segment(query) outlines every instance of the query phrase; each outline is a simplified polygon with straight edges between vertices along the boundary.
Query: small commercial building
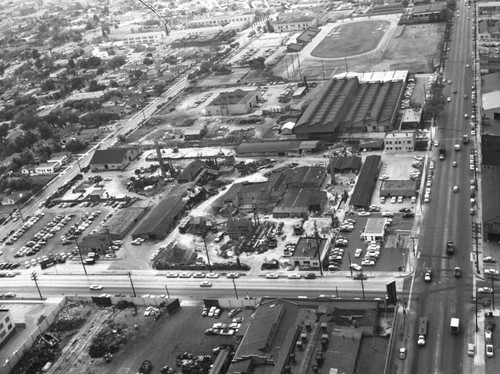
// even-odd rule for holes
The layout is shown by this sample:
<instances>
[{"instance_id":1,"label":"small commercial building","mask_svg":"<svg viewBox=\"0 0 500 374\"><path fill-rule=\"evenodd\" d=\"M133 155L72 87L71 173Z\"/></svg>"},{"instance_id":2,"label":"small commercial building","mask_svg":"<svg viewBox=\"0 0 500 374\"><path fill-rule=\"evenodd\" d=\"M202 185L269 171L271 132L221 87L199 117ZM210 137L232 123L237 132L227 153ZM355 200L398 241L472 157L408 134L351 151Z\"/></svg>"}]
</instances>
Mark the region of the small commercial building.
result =
<instances>
[{"instance_id":1,"label":"small commercial building","mask_svg":"<svg viewBox=\"0 0 500 374\"><path fill-rule=\"evenodd\" d=\"M295 12L284 12L279 14L276 21L270 22L275 32L286 32L306 30L311 27L315 27L318 22L317 17L312 13L299 11Z\"/></svg>"},{"instance_id":2,"label":"small commercial building","mask_svg":"<svg viewBox=\"0 0 500 374\"><path fill-rule=\"evenodd\" d=\"M243 143L238 146L236 150L237 155L241 157L250 156L258 156L262 157L267 156L299 156L304 153L311 153L320 150L321 146L319 141L270 141L272 142Z\"/></svg>"},{"instance_id":3,"label":"small commercial building","mask_svg":"<svg viewBox=\"0 0 500 374\"><path fill-rule=\"evenodd\" d=\"M37 174L53 174L57 172L60 168L60 164L57 162L46 162L48 163L43 163L37 166L36 165L35 172Z\"/></svg>"},{"instance_id":4,"label":"small commercial building","mask_svg":"<svg viewBox=\"0 0 500 374\"><path fill-rule=\"evenodd\" d=\"M400 125L401 130L414 129L415 129L419 128L422 121L422 116L423 112L422 109L418 109L410 108L405 110L404 109L403 117L401 121L401 127Z\"/></svg>"},{"instance_id":5,"label":"small commercial building","mask_svg":"<svg viewBox=\"0 0 500 374\"><path fill-rule=\"evenodd\" d=\"M365 226L364 231L361 235L362 239L367 242L373 241L384 242L385 235L386 229L386 218L381 217L379 218L368 218Z\"/></svg>"},{"instance_id":6,"label":"small commercial building","mask_svg":"<svg viewBox=\"0 0 500 374\"><path fill-rule=\"evenodd\" d=\"M328 201L327 192L314 188L289 188L286 192L278 204L273 208L272 213L274 218L307 218L310 212L323 212Z\"/></svg>"},{"instance_id":7,"label":"small commercial building","mask_svg":"<svg viewBox=\"0 0 500 374\"><path fill-rule=\"evenodd\" d=\"M409 131L398 131L390 132L385 135L384 142L384 148L385 152L390 153L406 152L410 152L414 151L415 147L415 131L407 130Z\"/></svg>"},{"instance_id":8,"label":"small commercial building","mask_svg":"<svg viewBox=\"0 0 500 374\"><path fill-rule=\"evenodd\" d=\"M89 164L92 171L97 171L124 170L132 161L138 157L141 152L139 148L135 147L128 147L126 148L112 148L104 150L96 150Z\"/></svg>"},{"instance_id":9,"label":"small commercial building","mask_svg":"<svg viewBox=\"0 0 500 374\"><path fill-rule=\"evenodd\" d=\"M326 239L313 237L301 237L298 241L290 258L290 264L294 266L298 266L301 270L314 269L319 269L321 261L320 260L324 252L327 241Z\"/></svg>"},{"instance_id":10,"label":"small commercial building","mask_svg":"<svg viewBox=\"0 0 500 374\"><path fill-rule=\"evenodd\" d=\"M391 197L395 196L410 197L416 196L417 184L416 180L386 180L382 182L380 189L380 197Z\"/></svg>"},{"instance_id":11,"label":"small commercial building","mask_svg":"<svg viewBox=\"0 0 500 374\"><path fill-rule=\"evenodd\" d=\"M99 253L97 254L101 255L105 255L108 250L112 244L112 239L107 235L89 235L82 238L78 245L78 247L83 256L91 252Z\"/></svg>"}]
</instances>

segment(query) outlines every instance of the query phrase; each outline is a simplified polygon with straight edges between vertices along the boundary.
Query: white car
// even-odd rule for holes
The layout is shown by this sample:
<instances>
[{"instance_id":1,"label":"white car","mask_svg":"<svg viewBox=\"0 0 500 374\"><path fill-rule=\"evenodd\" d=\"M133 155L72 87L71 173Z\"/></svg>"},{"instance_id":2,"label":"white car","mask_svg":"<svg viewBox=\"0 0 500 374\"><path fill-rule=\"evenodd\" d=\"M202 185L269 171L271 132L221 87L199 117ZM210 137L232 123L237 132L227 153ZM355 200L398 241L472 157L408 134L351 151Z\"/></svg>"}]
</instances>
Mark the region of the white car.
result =
<instances>
[{"instance_id":1,"label":"white car","mask_svg":"<svg viewBox=\"0 0 500 374\"><path fill-rule=\"evenodd\" d=\"M361 263L361 265L366 266L373 266L375 265L375 261L370 259L363 259Z\"/></svg>"},{"instance_id":2,"label":"white car","mask_svg":"<svg viewBox=\"0 0 500 374\"><path fill-rule=\"evenodd\" d=\"M424 159L424 157L422 156L414 156L413 158L418 161L423 161Z\"/></svg>"},{"instance_id":3,"label":"white car","mask_svg":"<svg viewBox=\"0 0 500 374\"><path fill-rule=\"evenodd\" d=\"M486 347L486 356L489 357L494 357L494 349L492 344L487 344Z\"/></svg>"},{"instance_id":4,"label":"white car","mask_svg":"<svg viewBox=\"0 0 500 374\"><path fill-rule=\"evenodd\" d=\"M302 276L298 273L293 273L288 275L288 279L300 279L301 277Z\"/></svg>"},{"instance_id":5,"label":"white car","mask_svg":"<svg viewBox=\"0 0 500 374\"><path fill-rule=\"evenodd\" d=\"M432 185L432 180L430 179L429 178L426 182L426 187L431 187Z\"/></svg>"},{"instance_id":6,"label":"white car","mask_svg":"<svg viewBox=\"0 0 500 374\"><path fill-rule=\"evenodd\" d=\"M394 213L388 211L384 211L381 215L384 217L394 217Z\"/></svg>"},{"instance_id":7,"label":"white car","mask_svg":"<svg viewBox=\"0 0 500 374\"><path fill-rule=\"evenodd\" d=\"M447 97L447 102L451 102L451 97Z\"/></svg>"},{"instance_id":8,"label":"white car","mask_svg":"<svg viewBox=\"0 0 500 374\"><path fill-rule=\"evenodd\" d=\"M103 288L103 286L101 285L95 284L97 285L90 285L89 288L91 290L102 290Z\"/></svg>"},{"instance_id":9,"label":"white car","mask_svg":"<svg viewBox=\"0 0 500 374\"><path fill-rule=\"evenodd\" d=\"M493 289L489 287L480 287L477 289L477 293L493 293Z\"/></svg>"},{"instance_id":10,"label":"white car","mask_svg":"<svg viewBox=\"0 0 500 374\"><path fill-rule=\"evenodd\" d=\"M351 263L350 266L350 268L357 271L361 271L362 269L362 268L359 264Z\"/></svg>"},{"instance_id":11,"label":"white car","mask_svg":"<svg viewBox=\"0 0 500 374\"><path fill-rule=\"evenodd\" d=\"M355 257L357 258L361 257L362 253L363 250L361 248L357 248L355 252Z\"/></svg>"},{"instance_id":12,"label":"white car","mask_svg":"<svg viewBox=\"0 0 500 374\"><path fill-rule=\"evenodd\" d=\"M212 287L212 282L208 281L204 281L200 283L200 287Z\"/></svg>"},{"instance_id":13,"label":"white car","mask_svg":"<svg viewBox=\"0 0 500 374\"><path fill-rule=\"evenodd\" d=\"M210 278L214 279L219 277L219 274L217 273L207 273L206 276L206 278Z\"/></svg>"},{"instance_id":14,"label":"white car","mask_svg":"<svg viewBox=\"0 0 500 374\"><path fill-rule=\"evenodd\" d=\"M488 269L484 269L484 273L490 275L499 275L499 270L495 269L487 268Z\"/></svg>"},{"instance_id":15,"label":"white car","mask_svg":"<svg viewBox=\"0 0 500 374\"><path fill-rule=\"evenodd\" d=\"M275 273L268 273L267 275L266 273L266 278L271 279L277 279L279 278L279 274Z\"/></svg>"},{"instance_id":16,"label":"white car","mask_svg":"<svg viewBox=\"0 0 500 374\"><path fill-rule=\"evenodd\" d=\"M396 203L397 199L394 195L392 198L391 196L391 202L392 204Z\"/></svg>"},{"instance_id":17,"label":"white car","mask_svg":"<svg viewBox=\"0 0 500 374\"><path fill-rule=\"evenodd\" d=\"M369 216L371 215L370 212L364 211L360 211L359 213L358 211L358 216Z\"/></svg>"},{"instance_id":18,"label":"white car","mask_svg":"<svg viewBox=\"0 0 500 374\"><path fill-rule=\"evenodd\" d=\"M453 188L453 192L458 192L459 191L459 187L458 186L454 186Z\"/></svg>"}]
</instances>

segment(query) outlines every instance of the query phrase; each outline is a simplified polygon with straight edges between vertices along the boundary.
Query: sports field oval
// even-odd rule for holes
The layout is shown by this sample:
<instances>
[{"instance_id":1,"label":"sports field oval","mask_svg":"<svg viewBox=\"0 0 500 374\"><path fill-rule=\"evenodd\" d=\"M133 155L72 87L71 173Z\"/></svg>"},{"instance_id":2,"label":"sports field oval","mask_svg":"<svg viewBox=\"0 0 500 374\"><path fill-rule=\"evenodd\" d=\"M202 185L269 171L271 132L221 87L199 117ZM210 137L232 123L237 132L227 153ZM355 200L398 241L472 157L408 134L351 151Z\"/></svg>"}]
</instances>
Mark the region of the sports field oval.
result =
<instances>
[{"instance_id":1,"label":"sports field oval","mask_svg":"<svg viewBox=\"0 0 500 374\"><path fill-rule=\"evenodd\" d=\"M317 46L311 53L312 57L323 58L342 58L360 54L372 51L377 47L389 26L390 22L379 20L368 20L359 22L345 23L341 23L334 28Z\"/></svg>"}]
</instances>

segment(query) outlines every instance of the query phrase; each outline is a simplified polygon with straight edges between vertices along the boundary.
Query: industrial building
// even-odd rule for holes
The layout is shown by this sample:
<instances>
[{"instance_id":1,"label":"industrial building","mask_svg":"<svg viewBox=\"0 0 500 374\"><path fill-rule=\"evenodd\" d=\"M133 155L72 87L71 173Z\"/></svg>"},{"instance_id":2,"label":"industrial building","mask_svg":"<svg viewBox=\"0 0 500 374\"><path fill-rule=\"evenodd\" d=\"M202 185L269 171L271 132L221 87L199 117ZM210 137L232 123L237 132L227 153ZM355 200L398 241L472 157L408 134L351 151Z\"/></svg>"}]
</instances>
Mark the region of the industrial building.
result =
<instances>
[{"instance_id":1,"label":"industrial building","mask_svg":"<svg viewBox=\"0 0 500 374\"><path fill-rule=\"evenodd\" d=\"M378 373L383 372L386 354L370 355L369 359L363 351L364 338L370 340L374 335L379 316L384 309L384 300L375 300L371 301L357 300L350 301L326 299L321 301L309 299L281 299L263 298L250 321L244 321L245 333L237 349L227 374L262 374L271 372L301 374L319 372L315 370L322 367L325 372L352 374L359 372L369 372ZM388 345L389 340L385 339L385 346ZM389 347L382 347L384 351ZM389 307L389 311L394 309Z\"/></svg>"},{"instance_id":2,"label":"industrial building","mask_svg":"<svg viewBox=\"0 0 500 374\"><path fill-rule=\"evenodd\" d=\"M222 92L206 106L205 111L207 115L217 115L226 116L247 114L252 112L256 108L256 104L260 101L260 91L246 91L239 89L231 92Z\"/></svg>"},{"instance_id":3,"label":"industrial building","mask_svg":"<svg viewBox=\"0 0 500 374\"><path fill-rule=\"evenodd\" d=\"M361 83L358 76L328 80L323 86L317 96L306 109L292 130L298 139L335 140L339 133L348 134L377 132L381 133L393 130L394 123L399 103L401 99L404 86L403 81L389 81Z\"/></svg>"},{"instance_id":4,"label":"industrial building","mask_svg":"<svg viewBox=\"0 0 500 374\"><path fill-rule=\"evenodd\" d=\"M262 157L267 156L297 156L308 153L312 153L321 150L321 143L318 141L295 141L276 141L252 143L242 143L237 147L236 152L238 156L258 156Z\"/></svg>"},{"instance_id":5,"label":"industrial building","mask_svg":"<svg viewBox=\"0 0 500 374\"><path fill-rule=\"evenodd\" d=\"M416 132L409 130L407 131L398 131L390 132L385 135L384 142L384 150L388 153L411 152L415 150Z\"/></svg>"},{"instance_id":6,"label":"industrial building","mask_svg":"<svg viewBox=\"0 0 500 374\"><path fill-rule=\"evenodd\" d=\"M372 155L367 157L360 171L356 185L350 199L350 205L359 208L367 209L370 205L373 192L375 188L381 165L381 156L376 155Z\"/></svg>"},{"instance_id":7,"label":"industrial building","mask_svg":"<svg viewBox=\"0 0 500 374\"><path fill-rule=\"evenodd\" d=\"M141 151L140 148L134 147L122 148L112 148L104 150L96 150L89 164L91 170L95 172L96 171L104 171L115 170L113 171L123 170L135 159L138 157Z\"/></svg>"},{"instance_id":8,"label":"industrial building","mask_svg":"<svg viewBox=\"0 0 500 374\"><path fill-rule=\"evenodd\" d=\"M5 341L10 338L10 337L15 331L15 323L13 322L13 318L10 310L8 309L0 309L0 347L2 347L3 346Z\"/></svg>"},{"instance_id":9,"label":"industrial building","mask_svg":"<svg viewBox=\"0 0 500 374\"><path fill-rule=\"evenodd\" d=\"M297 188L291 188L287 190L278 204L273 208L272 213L274 218L307 218L310 212L323 212L328 202L328 197L326 191L322 191L317 188L304 188L301 187Z\"/></svg>"},{"instance_id":10,"label":"industrial building","mask_svg":"<svg viewBox=\"0 0 500 374\"><path fill-rule=\"evenodd\" d=\"M328 167L328 171L331 173L346 173L356 173L360 170L362 163L361 157L355 156L340 156L331 158Z\"/></svg>"},{"instance_id":11,"label":"industrial building","mask_svg":"<svg viewBox=\"0 0 500 374\"><path fill-rule=\"evenodd\" d=\"M132 239L141 238L151 240L160 240L165 239L170 232L175 226L185 212L187 202L182 197L175 194L169 194L155 207L132 233Z\"/></svg>"}]
</instances>

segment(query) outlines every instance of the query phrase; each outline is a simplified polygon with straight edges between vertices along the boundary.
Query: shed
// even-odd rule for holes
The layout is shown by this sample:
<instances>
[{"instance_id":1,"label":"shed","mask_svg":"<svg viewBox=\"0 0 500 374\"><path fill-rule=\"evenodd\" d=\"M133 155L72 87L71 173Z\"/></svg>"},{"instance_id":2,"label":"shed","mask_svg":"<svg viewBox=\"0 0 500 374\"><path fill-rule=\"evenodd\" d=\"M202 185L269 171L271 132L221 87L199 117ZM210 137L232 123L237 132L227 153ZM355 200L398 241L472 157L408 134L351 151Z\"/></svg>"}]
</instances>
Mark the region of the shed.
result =
<instances>
[{"instance_id":1,"label":"shed","mask_svg":"<svg viewBox=\"0 0 500 374\"><path fill-rule=\"evenodd\" d=\"M281 128L281 134L284 135L292 135L293 133L293 129L295 125L295 122L286 122Z\"/></svg>"}]
</instances>

